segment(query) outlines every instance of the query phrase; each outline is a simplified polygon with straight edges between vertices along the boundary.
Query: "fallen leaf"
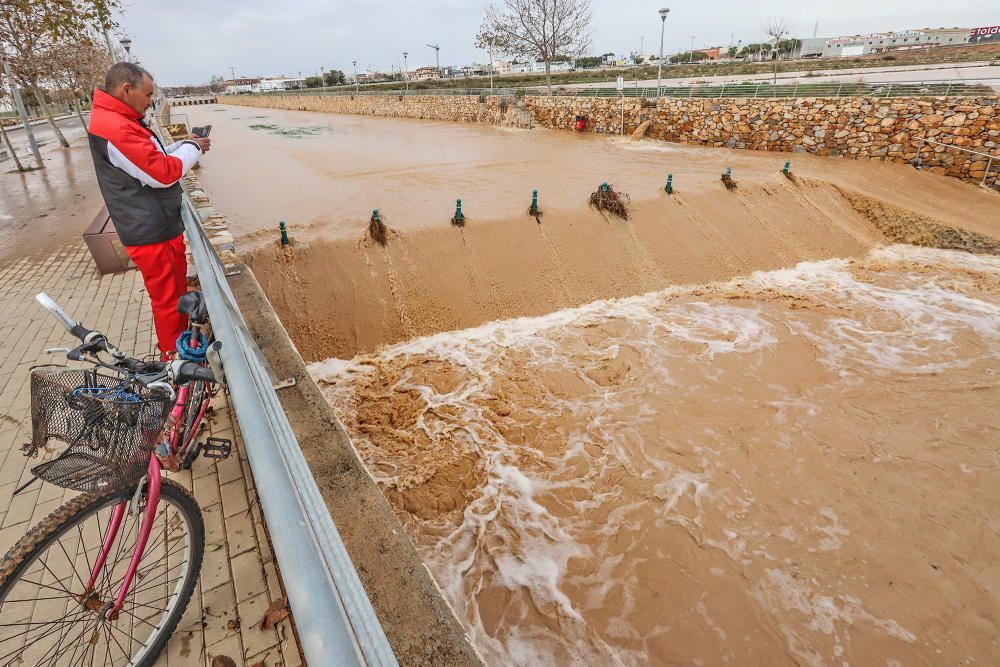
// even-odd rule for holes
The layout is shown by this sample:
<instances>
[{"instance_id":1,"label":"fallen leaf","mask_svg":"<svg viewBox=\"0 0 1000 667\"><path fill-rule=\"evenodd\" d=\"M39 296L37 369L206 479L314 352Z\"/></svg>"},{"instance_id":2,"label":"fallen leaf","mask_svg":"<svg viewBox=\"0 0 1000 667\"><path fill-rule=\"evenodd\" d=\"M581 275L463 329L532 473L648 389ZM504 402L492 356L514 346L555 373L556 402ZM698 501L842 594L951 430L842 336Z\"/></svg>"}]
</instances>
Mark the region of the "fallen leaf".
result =
<instances>
[{"instance_id":1,"label":"fallen leaf","mask_svg":"<svg viewBox=\"0 0 1000 667\"><path fill-rule=\"evenodd\" d=\"M227 628L232 631L240 631L240 621L238 617L233 619L229 620L227 624Z\"/></svg>"},{"instance_id":2,"label":"fallen leaf","mask_svg":"<svg viewBox=\"0 0 1000 667\"><path fill-rule=\"evenodd\" d=\"M209 544L205 546L205 551L208 552L213 552L217 551L221 549L223 545L221 544Z\"/></svg>"},{"instance_id":3,"label":"fallen leaf","mask_svg":"<svg viewBox=\"0 0 1000 667\"><path fill-rule=\"evenodd\" d=\"M290 615L290 610L288 604L287 598L281 598L272 603L261 620L258 624L259 629L264 630L272 628Z\"/></svg>"},{"instance_id":4,"label":"fallen leaf","mask_svg":"<svg viewBox=\"0 0 1000 667\"><path fill-rule=\"evenodd\" d=\"M231 658L227 656L221 655L217 655L212 659L211 667L237 667L236 662Z\"/></svg>"}]
</instances>

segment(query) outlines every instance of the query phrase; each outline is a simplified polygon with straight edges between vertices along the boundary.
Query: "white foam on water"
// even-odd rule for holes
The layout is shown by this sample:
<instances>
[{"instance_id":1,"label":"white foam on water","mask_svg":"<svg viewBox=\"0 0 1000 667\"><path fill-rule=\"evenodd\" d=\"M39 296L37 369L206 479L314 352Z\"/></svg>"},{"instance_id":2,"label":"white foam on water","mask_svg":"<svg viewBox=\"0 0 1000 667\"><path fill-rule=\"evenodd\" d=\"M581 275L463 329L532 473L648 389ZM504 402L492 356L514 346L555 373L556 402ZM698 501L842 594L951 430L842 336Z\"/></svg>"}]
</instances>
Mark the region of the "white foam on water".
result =
<instances>
[{"instance_id":1,"label":"white foam on water","mask_svg":"<svg viewBox=\"0 0 1000 667\"><path fill-rule=\"evenodd\" d=\"M780 359L780 344L790 336L809 345L835 382L849 383L870 374L923 374L995 360L1000 352L1000 304L963 291L925 269L1000 276L1000 260L944 251L895 246L875 251L865 261L825 260L700 288L675 288L628 298L601 301L539 317L526 317L413 339L351 361L331 359L309 367L339 410L354 410L357 388L373 378L386 378L385 395L413 395L421 411L414 425L433 454L443 456L436 443L447 443L449 456L473 451L483 480L462 510L430 519L407 519L408 531L474 640L491 664L636 664L644 657L632 647L645 641L627 621L637 611L636 592L651 584L638 577L639 560L617 550L651 530L681 529L699 544L718 550L740 568L773 557L755 541L744 520L757 501L736 471L719 467L720 455L734 446L734 429L714 424L717 414L750 401L725 383L752 373L762 354ZM768 569L752 593L764 608L804 615L798 626L782 620L789 651L805 664L824 664L823 650L809 633L837 635L836 654L844 652L845 626L864 622L897 639L913 643L915 635L892 620L873 617L856 598L817 590L780 569ZM358 430L351 435L381 485L404 492L424 485L434 471L416 451L393 456ZM768 446L795 449L797 422L824 417L820 404L774 383L760 389L769 398L749 407L768 408L773 429ZM851 533L831 507L821 507L819 522L780 526L779 538L820 552L838 550ZM485 627L477 598L487 589L503 589L511 597L506 614L524 614L489 632ZM656 418L671 408L679 421L705 420L704 426L686 431L685 440L657 435ZM453 375L446 388L436 388L423 371L426 362L445 364ZM592 625L591 616L611 599L621 603L602 634ZM573 561L601 562L591 575L573 571ZM776 298L806 303L801 311L769 303ZM502 397L510 412L500 417L488 406ZM548 617L549 624L529 623L528 607ZM690 418L683 410L700 406L706 414ZM722 577L726 572L714 566L707 572ZM656 521L651 527L646 518L652 507Z\"/></svg>"}]
</instances>

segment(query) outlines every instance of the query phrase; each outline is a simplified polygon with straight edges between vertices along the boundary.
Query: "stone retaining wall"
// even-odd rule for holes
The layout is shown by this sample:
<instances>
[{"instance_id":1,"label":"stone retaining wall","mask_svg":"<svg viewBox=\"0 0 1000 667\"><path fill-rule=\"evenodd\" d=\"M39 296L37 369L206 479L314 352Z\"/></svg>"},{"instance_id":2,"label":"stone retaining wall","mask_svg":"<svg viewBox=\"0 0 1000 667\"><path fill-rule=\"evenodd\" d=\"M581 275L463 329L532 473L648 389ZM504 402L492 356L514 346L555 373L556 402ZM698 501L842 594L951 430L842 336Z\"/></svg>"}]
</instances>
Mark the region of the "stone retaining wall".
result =
<instances>
[{"instance_id":1,"label":"stone retaining wall","mask_svg":"<svg viewBox=\"0 0 1000 667\"><path fill-rule=\"evenodd\" d=\"M777 99L731 98L718 99L662 98L658 100L573 97L524 97L536 123L554 129L572 129L576 115L588 117L588 131L608 133L631 133L647 120L646 137L675 142L757 150L785 151L909 162L919 156L924 169L980 183L987 174L988 158L961 152L959 147L995 156L986 182L995 185L1000 168L1000 98L991 97L905 98L789 98ZM505 117L508 104L503 97L454 96L314 95L261 95L227 97L224 102L248 106L498 124ZM919 141L924 138L949 145L935 146Z\"/></svg>"}]
</instances>

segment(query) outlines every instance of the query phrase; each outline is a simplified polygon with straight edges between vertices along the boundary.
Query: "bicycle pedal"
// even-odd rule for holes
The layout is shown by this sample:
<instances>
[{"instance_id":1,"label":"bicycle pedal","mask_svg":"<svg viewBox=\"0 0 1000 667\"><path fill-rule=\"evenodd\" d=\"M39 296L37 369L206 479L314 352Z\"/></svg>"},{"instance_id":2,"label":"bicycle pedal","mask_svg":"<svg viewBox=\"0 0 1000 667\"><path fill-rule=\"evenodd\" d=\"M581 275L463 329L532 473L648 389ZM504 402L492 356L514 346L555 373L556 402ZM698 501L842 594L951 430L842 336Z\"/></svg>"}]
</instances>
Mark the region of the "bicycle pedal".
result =
<instances>
[{"instance_id":1,"label":"bicycle pedal","mask_svg":"<svg viewBox=\"0 0 1000 667\"><path fill-rule=\"evenodd\" d=\"M201 455L206 458L213 459L224 459L230 456L232 449L232 442L228 439L209 437L205 443L201 445Z\"/></svg>"}]
</instances>

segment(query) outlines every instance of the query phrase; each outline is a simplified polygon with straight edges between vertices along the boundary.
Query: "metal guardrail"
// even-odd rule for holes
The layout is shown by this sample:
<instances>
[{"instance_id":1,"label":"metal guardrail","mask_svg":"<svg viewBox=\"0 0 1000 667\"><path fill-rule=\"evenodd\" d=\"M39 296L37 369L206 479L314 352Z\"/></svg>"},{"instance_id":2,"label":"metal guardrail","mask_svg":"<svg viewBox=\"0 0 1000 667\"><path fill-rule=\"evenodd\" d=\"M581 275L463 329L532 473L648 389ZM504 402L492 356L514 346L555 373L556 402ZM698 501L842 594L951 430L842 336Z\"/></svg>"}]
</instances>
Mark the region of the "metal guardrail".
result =
<instances>
[{"instance_id":1,"label":"metal guardrail","mask_svg":"<svg viewBox=\"0 0 1000 667\"><path fill-rule=\"evenodd\" d=\"M223 342L221 356L228 386L255 481L255 485L306 659L311 665L398 667L397 661L310 470L272 384L271 371L245 323L225 275L225 271L202 226L195 206L185 189L182 199L181 214L215 335ZM159 117L154 116L153 124L162 139L165 135Z\"/></svg>"},{"instance_id":2,"label":"metal guardrail","mask_svg":"<svg viewBox=\"0 0 1000 667\"><path fill-rule=\"evenodd\" d=\"M553 95L583 97L632 97L711 98L734 97L766 98L825 97L875 97L879 98L961 96L1000 96L1000 78L969 81L959 80L933 81L868 82L861 81L823 82L802 81L774 84L768 81L714 84L710 83L681 86L639 87L625 87L621 92L615 88L586 88L561 85L553 86ZM369 89L356 92L353 87L340 86L259 93L275 95L373 95L385 96L452 95L504 96L547 95L547 89L542 86L519 88L487 88Z\"/></svg>"},{"instance_id":3,"label":"metal guardrail","mask_svg":"<svg viewBox=\"0 0 1000 667\"><path fill-rule=\"evenodd\" d=\"M1000 155L993 155L932 140L914 136L913 140L936 146L940 146L947 150L954 150L982 157L987 159L987 165L980 185L985 188L987 179L992 169L993 161L997 160L1000 165ZM994 187L1000 180L1000 170L994 174ZM917 157L919 159L923 146L918 150Z\"/></svg>"},{"instance_id":4,"label":"metal guardrail","mask_svg":"<svg viewBox=\"0 0 1000 667\"><path fill-rule=\"evenodd\" d=\"M196 209L185 191L181 213L216 337L223 342L221 355L230 392L272 542L306 658L311 665L372 665L394 667L398 664L299 446L270 380L266 363L248 330L224 274L224 270L199 221Z\"/></svg>"}]
</instances>

